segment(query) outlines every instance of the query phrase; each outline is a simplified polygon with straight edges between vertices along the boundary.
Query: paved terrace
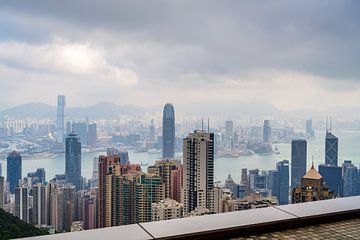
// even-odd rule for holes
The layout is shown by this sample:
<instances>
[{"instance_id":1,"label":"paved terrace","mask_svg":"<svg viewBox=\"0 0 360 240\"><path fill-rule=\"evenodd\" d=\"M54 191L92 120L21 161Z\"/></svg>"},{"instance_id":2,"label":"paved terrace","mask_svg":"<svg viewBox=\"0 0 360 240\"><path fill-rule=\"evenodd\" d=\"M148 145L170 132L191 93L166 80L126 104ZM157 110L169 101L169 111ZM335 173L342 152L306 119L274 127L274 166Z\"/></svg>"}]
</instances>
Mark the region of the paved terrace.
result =
<instances>
[{"instance_id":1,"label":"paved terrace","mask_svg":"<svg viewBox=\"0 0 360 240\"><path fill-rule=\"evenodd\" d=\"M173 239L289 239L360 239L360 196L356 197L343 198L306 203L249 210L234 212L179 219L164 221L144 223L70 233L66 233L32 238L28 238L28 240L60 240L64 239L75 240L85 239L88 240L102 240Z\"/></svg>"}]
</instances>

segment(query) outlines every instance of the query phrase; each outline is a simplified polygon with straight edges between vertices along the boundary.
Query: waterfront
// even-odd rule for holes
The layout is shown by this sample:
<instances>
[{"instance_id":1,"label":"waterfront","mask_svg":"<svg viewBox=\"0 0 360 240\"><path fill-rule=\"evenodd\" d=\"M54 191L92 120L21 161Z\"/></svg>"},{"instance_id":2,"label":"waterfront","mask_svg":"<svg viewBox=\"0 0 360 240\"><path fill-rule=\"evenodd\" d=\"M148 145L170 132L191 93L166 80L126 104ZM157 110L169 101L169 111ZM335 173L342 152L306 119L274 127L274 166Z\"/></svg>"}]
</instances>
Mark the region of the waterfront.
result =
<instances>
[{"instance_id":1,"label":"waterfront","mask_svg":"<svg viewBox=\"0 0 360 240\"><path fill-rule=\"evenodd\" d=\"M258 168L262 170L267 170L274 169L276 162L285 159L291 160L291 144L287 143L276 144L281 154L244 156L236 158L216 158L214 163L215 173L215 180L224 182L229 172L237 183L240 181L241 168L246 168L251 169ZM355 165L359 167L360 161L360 130L339 130L333 132L339 139L339 165L345 160L352 160ZM55 174L64 173L65 165L65 158L63 154L52 158L23 159L22 173L23 177L29 172L34 171L38 168L46 168L46 180L53 178ZM317 165L324 162L324 143L325 141L323 132L317 132L317 138L308 140L308 169L311 165L312 156L314 156L314 164ZM130 150L129 153L130 162L143 164L142 170L146 171L146 164L151 165L157 160L161 158L161 153L149 154L145 152L138 153ZM90 178L93 170L93 159L104 153L98 152L82 153L82 175L87 178ZM6 178L6 159L2 159L2 173Z\"/></svg>"}]
</instances>

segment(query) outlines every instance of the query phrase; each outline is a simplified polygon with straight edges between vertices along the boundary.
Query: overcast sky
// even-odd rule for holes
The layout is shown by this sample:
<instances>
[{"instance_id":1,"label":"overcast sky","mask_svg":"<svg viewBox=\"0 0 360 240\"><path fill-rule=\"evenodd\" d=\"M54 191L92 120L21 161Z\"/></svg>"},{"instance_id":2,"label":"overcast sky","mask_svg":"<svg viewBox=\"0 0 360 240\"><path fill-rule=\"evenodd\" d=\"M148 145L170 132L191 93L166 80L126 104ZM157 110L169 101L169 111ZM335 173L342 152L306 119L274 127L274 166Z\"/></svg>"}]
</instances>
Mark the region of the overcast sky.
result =
<instances>
[{"instance_id":1,"label":"overcast sky","mask_svg":"<svg viewBox=\"0 0 360 240\"><path fill-rule=\"evenodd\" d=\"M199 1L148 1L87 1L83 0L67 1L30 0L24 1L5 0L0 2L0 107L30 102L43 102L55 105L58 93L67 95L68 103L75 106L88 105L107 100L119 104L135 104L143 106L162 105L166 102L177 104L220 101L232 103L248 101L267 102L283 110L306 108L322 110L335 106L352 107L360 105L360 1L287 1Z\"/></svg>"}]
</instances>

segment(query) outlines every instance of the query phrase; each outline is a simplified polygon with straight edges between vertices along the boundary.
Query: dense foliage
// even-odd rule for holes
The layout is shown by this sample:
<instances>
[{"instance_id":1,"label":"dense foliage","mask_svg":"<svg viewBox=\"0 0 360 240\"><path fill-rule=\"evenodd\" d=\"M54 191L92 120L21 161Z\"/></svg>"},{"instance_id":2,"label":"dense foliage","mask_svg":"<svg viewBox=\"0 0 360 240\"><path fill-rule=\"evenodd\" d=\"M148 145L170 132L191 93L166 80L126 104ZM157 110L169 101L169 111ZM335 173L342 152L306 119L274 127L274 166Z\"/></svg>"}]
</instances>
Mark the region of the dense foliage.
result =
<instances>
[{"instance_id":1,"label":"dense foliage","mask_svg":"<svg viewBox=\"0 0 360 240\"><path fill-rule=\"evenodd\" d=\"M25 222L14 216L0 209L0 239L11 239L16 238L27 237L43 235L47 235L48 233L46 230L40 229L30 224Z\"/></svg>"}]
</instances>

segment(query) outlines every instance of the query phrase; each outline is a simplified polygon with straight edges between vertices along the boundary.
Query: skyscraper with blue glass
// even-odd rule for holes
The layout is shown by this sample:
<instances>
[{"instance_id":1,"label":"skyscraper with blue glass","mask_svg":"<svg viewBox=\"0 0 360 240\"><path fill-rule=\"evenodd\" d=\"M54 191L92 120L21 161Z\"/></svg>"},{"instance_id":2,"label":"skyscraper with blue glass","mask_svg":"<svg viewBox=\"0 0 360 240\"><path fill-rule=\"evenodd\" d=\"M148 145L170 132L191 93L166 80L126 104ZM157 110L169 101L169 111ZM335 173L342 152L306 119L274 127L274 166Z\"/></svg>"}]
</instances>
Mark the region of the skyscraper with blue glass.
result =
<instances>
[{"instance_id":1,"label":"skyscraper with blue glass","mask_svg":"<svg viewBox=\"0 0 360 240\"><path fill-rule=\"evenodd\" d=\"M10 153L7 158L7 180L9 183L10 191L13 195L15 193L15 189L18 185L19 181L22 177L22 158L20 154L15 151L14 151Z\"/></svg>"},{"instance_id":2,"label":"skyscraper with blue glass","mask_svg":"<svg viewBox=\"0 0 360 240\"><path fill-rule=\"evenodd\" d=\"M272 172L272 195L277 197L280 206L281 205L285 205L289 203L289 162L288 160L284 160L279 162L276 164L276 171Z\"/></svg>"},{"instance_id":3,"label":"skyscraper with blue glass","mask_svg":"<svg viewBox=\"0 0 360 240\"><path fill-rule=\"evenodd\" d=\"M296 140L292 140L291 153L291 187L292 189L300 185L301 183L301 178L305 175L306 171L307 155L307 141L303 139L298 139Z\"/></svg>"},{"instance_id":4,"label":"skyscraper with blue glass","mask_svg":"<svg viewBox=\"0 0 360 240\"><path fill-rule=\"evenodd\" d=\"M175 152L175 118L174 109L172 104L167 103L164 107L163 112L163 127L162 131L163 145L163 150L162 157L165 158L174 158Z\"/></svg>"},{"instance_id":5,"label":"skyscraper with blue glass","mask_svg":"<svg viewBox=\"0 0 360 240\"><path fill-rule=\"evenodd\" d=\"M66 138L65 155L65 171L66 181L74 184L75 185L77 190L81 190L81 144L80 137L75 132L71 132Z\"/></svg>"},{"instance_id":6,"label":"skyscraper with blue glass","mask_svg":"<svg viewBox=\"0 0 360 240\"><path fill-rule=\"evenodd\" d=\"M335 197L342 196L342 169L341 167L327 164L320 164L318 167L319 172L321 176L323 176L324 181L329 190L335 193L332 195Z\"/></svg>"},{"instance_id":7,"label":"skyscraper with blue glass","mask_svg":"<svg viewBox=\"0 0 360 240\"><path fill-rule=\"evenodd\" d=\"M325 164L336 166L338 166L338 138L334 135L332 134L330 130L327 130L326 134L325 143Z\"/></svg>"}]
</instances>

